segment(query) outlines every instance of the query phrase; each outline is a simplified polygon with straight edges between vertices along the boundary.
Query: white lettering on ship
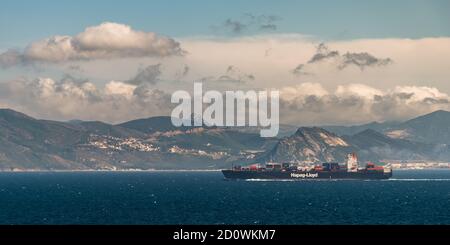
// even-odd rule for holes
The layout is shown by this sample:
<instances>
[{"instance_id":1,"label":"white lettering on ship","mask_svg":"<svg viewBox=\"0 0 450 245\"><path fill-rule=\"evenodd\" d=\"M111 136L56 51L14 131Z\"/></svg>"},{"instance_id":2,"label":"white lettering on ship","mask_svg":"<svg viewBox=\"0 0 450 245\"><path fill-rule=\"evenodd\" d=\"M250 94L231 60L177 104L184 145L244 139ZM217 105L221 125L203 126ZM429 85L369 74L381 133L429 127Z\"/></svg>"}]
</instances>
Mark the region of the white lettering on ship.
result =
<instances>
[{"instance_id":1,"label":"white lettering on ship","mask_svg":"<svg viewBox=\"0 0 450 245\"><path fill-rule=\"evenodd\" d=\"M292 173L289 175L293 178L318 178L318 173Z\"/></svg>"}]
</instances>

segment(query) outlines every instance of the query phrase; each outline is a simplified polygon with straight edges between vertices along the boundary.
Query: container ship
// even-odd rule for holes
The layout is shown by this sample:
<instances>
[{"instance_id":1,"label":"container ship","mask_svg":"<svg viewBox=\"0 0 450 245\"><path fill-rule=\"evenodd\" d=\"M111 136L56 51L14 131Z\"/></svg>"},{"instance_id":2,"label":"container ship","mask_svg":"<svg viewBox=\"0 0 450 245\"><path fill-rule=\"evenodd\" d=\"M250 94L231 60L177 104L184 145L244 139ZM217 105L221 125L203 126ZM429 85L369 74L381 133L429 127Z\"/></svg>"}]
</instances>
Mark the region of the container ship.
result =
<instances>
[{"instance_id":1,"label":"container ship","mask_svg":"<svg viewBox=\"0 0 450 245\"><path fill-rule=\"evenodd\" d=\"M372 163L367 163L365 167L360 167L355 152L348 155L346 164L341 164L334 162L329 162L310 167L302 167L294 164L286 163L278 163L254 164L245 167L237 166L233 166L232 169L222 170L223 175L227 179L292 179L296 180L313 179L387 179L392 177L392 169L388 166L378 166Z\"/></svg>"}]
</instances>

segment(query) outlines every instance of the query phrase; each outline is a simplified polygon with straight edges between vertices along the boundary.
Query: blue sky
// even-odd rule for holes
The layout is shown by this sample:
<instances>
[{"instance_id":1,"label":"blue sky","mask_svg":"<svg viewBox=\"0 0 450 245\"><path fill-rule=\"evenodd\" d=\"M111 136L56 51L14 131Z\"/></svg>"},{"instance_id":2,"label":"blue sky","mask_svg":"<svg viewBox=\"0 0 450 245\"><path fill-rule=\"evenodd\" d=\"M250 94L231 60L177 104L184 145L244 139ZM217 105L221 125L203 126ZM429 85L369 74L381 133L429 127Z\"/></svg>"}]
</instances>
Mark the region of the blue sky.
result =
<instances>
[{"instance_id":1,"label":"blue sky","mask_svg":"<svg viewBox=\"0 0 450 245\"><path fill-rule=\"evenodd\" d=\"M310 34L326 40L365 38L412 38L450 36L450 1L444 0L435 0L357 1L353 0L331 1L324 0L314 1L293 1L289 0L281 1L247 0L208 1L204 0L138 1L90 0L66 1L42 0L38 1L17 0L10 1L1 1L0 16L0 48L15 47L21 47L33 40L39 39L57 34L73 34L78 33L88 26L96 25L105 21L109 21L127 24L139 30L152 31L176 37L206 35L221 35L211 27L222 24L227 18L240 19L244 13L275 15L282 18L277 24L277 32Z\"/></svg>"}]
</instances>

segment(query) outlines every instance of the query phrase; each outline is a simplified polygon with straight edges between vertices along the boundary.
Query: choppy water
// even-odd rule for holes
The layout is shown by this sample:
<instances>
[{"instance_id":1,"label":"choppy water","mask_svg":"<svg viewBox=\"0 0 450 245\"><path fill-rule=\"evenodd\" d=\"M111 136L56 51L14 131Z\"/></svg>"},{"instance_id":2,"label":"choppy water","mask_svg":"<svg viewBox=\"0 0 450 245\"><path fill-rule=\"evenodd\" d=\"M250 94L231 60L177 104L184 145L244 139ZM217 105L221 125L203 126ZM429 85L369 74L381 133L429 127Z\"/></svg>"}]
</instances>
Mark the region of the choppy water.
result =
<instances>
[{"instance_id":1,"label":"choppy water","mask_svg":"<svg viewBox=\"0 0 450 245\"><path fill-rule=\"evenodd\" d=\"M225 181L220 172L51 172L29 173L0 173L0 224L450 224L450 170L412 170L394 172L394 179L381 181L342 180L334 181Z\"/></svg>"}]
</instances>

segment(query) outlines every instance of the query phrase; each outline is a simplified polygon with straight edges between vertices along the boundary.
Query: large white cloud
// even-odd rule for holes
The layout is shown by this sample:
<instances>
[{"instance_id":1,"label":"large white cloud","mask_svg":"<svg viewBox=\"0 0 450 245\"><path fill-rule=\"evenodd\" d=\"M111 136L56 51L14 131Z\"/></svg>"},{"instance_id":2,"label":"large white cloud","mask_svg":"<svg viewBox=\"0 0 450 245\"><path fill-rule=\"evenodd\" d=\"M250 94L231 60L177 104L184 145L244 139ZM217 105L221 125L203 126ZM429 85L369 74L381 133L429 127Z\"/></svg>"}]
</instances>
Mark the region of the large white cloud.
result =
<instances>
[{"instance_id":1,"label":"large white cloud","mask_svg":"<svg viewBox=\"0 0 450 245\"><path fill-rule=\"evenodd\" d=\"M339 85L335 90L327 90L321 85L317 83L306 83L293 87L285 87L281 89L280 113L282 122L296 125L357 124L376 121L404 120L420 115L432 112L436 110L450 110L450 96L433 87L419 86L397 86L392 89L387 89L381 90L362 84L357 84Z\"/></svg>"},{"instance_id":2,"label":"large white cloud","mask_svg":"<svg viewBox=\"0 0 450 245\"><path fill-rule=\"evenodd\" d=\"M163 115L169 115L170 111L172 107L170 103L170 95L159 90L149 87L147 84L139 86L132 85L117 81L110 81L102 87L97 86L88 81L78 80L71 77L67 77L58 81L48 78L40 78L32 80L21 79L8 82L0 83L0 106L15 109L36 117L41 118L63 120L77 119L86 120L97 120L116 123L132 119Z\"/></svg>"},{"instance_id":3,"label":"large white cloud","mask_svg":"<svg viewBox=\"0 0 450 245\"><path fill-rule=\"evenodd\" d=\"M53 63L77 60L85 60L114 58L135 57L164 57L176 55L181 55L185 52L181 49L180 43L171 38L158 35L152 32L145 32L133 30L132 27L122 24L106 22L96 26L88 27L82 32L74 36L55 36L31 43L21 52L10 50L0 54L0 65L6 67L18 64L23 64L37 62L48 62Z\"/></svg>"}]
</instances>

